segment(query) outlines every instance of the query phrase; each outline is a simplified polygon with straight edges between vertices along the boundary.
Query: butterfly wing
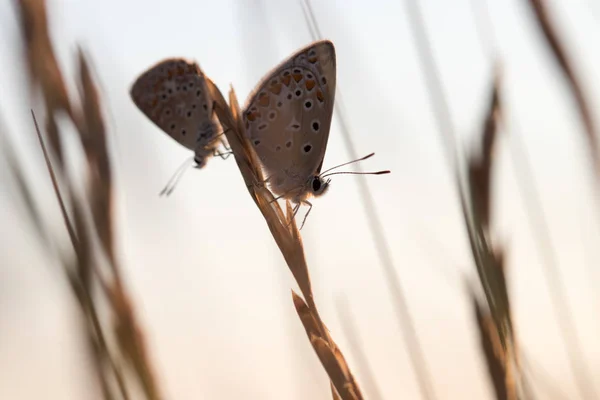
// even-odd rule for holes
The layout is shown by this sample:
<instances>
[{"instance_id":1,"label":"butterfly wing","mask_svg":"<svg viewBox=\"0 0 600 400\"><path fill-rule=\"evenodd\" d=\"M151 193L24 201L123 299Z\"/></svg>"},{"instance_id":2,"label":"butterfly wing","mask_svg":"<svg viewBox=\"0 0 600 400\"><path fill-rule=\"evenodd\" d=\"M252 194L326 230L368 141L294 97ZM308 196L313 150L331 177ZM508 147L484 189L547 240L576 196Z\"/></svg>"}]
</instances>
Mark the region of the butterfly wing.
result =
<instances>
[{"instance_id":1,"label":"butterfly wing","mask_svg":"<svg viewBox=\"0 0 600 400\"><path fill-rule=\"evenodd\" d=\"M212 116L212 105L206 85L206 79L204 74L196 63L191 63L182 59L174 58L164 60L156 64L140 75L133 85L130 91L131 98L138 108L154 123L177 142L191 150L195 150L199 145L206 146L215 138L218 128Z\"/></svg>"},{"instance_id":2,"label":"butterfly wing","mask_svg":"<svg viewBox=\"0 0 600 400\"><path fill-rule=\"evenodd\" d=\"M255 149L275 193L279 194L305 186L306 182L315 174L319 172L324 158L332 117L336 84L336 67L335 50L332 42L326 40L315 42L293 54L270 72L257 86L249 97L243 115L247 135Z\"/></svg>"}]
</instances>

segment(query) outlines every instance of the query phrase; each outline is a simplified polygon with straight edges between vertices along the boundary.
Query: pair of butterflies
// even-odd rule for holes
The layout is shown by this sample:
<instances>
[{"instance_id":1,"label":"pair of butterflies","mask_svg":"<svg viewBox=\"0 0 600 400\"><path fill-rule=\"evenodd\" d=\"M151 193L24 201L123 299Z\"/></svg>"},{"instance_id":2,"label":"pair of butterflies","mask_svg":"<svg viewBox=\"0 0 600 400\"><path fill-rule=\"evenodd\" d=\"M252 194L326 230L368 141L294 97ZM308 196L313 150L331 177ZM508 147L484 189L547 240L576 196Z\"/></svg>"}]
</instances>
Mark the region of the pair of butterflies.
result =
<instances>
[{"instance_id":1,"label":"pair of butterflies","mask_svg":"<svg viewBox=\"0 0 600 400\"><path fill-rule=\"evenodd\" d=\"M332 41L325 40L312 43L293 54L268 73L250 95L242 114L247 137L256 152L266 176L271 191L277 196L288 199L296 204L294 214L301 204L312 205L307 199L324 193L329 186L328 171L321 172L332 119L336 86L336 64L335 49ZM225 159L231 152L220 152L220 147L227 149L227 143L213 109L213 104L207 85L214 85L195 63L190 63L182 59L167 59L155 65L139 76L131 88L130 94L137 107L153 122L172 138L195 153L194 158L197 168L202 168L210 157L218 155ZM381 171L375 174L390 173Z\"/></svg>"}]
</instances>

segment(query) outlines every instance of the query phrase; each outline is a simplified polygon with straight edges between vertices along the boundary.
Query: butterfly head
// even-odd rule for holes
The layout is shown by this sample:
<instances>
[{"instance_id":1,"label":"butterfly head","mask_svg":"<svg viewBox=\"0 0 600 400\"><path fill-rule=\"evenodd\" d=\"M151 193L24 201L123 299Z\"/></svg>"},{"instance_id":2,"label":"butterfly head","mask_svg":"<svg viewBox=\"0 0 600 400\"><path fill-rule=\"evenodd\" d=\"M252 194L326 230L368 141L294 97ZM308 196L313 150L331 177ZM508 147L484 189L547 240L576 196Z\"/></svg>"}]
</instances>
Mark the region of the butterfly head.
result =
<instances>
[{"instance_id":1,"label":"butterfly head","mask_svg":"<svg viewBox=\"0 0 600 400\"><path fill-rule=\"evenodd\" d=\"M208 160L212 155L212 150L209 149L205 147L200 147L196 148L194 158L194 162L196 163L195 168L200 169L206 166Z\"/></svg>"},{"instance_id":2,"label":"butterfly head","mask_svg":"<svg viewBox=\"0 0 600 400\"><path fill-rule=\"evenodd\" d=\"M330 179L324 179L319 175L315 175L310 178L309 184L312 195L316 197L324 194L328 190L330 182Z\"/></svg>"}]
</instances>

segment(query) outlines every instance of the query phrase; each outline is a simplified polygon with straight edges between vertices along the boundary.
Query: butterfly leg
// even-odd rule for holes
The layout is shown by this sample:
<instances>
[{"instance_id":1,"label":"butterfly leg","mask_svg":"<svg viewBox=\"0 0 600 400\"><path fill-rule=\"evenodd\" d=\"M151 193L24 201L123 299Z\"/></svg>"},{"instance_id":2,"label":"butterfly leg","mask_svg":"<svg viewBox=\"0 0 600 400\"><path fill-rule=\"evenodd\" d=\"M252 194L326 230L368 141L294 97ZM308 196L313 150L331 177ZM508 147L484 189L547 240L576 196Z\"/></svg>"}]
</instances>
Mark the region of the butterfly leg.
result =
<instances>
[{"instance_id":1,"label":"butterfly leg","mask_svg":"<svg viewBox=\"0 0 600 400\"><path fill-rule=\"evenodd\" d=\"M229 146L227 141L222 138L221 137L220 141L223 146L227 151L231 151L231 147ZM223 134L229 130L228 128L227 130L223 132Z\"/></svg>"},{"instance_id":2,"label":"butterfly leg","mask_svg":"<svg viewBox=\"0 0 600 400\"><path fill-rule=\"evenodd\" d=\"M222 152L218 150L214 150L213 155L214 157L218 156L225 160L226 159L234 153L231 151L226 152L224 153L220 153Z\"/></svg>"},{"instance_id":3,"label":"butterfly leg","mask_svg":"<svg viewBox=\"0 0 600 400\"><path fill-rule=\"evenodd\" d=\"M250 183L247 187L247 188L251 189L249 188L255 187L264 188L267 183L269 182L269 178L266 179L261 181L257 181L254 183ZM268 203L271 203L279 199L282 196L275 198Z\"/></svg>"},{"instance_id":4,"label":"butterfly leg","mask_svg":"<svg viewBox=\"0 0 600 400\"><path fill-rule=\"evenodd\" d=\"M289 227L292 222L295 218L300 207L301 203L296 203L296 204L292 210L292 215L287 225L285 226Z\"/></svg>"},{"instance_id":5,"label":"butterfly leg","mask_svg":"<svg viewBox=\"0 0 600 400\"><path fill-rule=\"evenodd\" d=\"M227 147L227 143L222 137L226 133L231 129L228 128L221 132L215 135L215 137L221 137L221 139L220 139L222 144L226 147Z\"/></svg>"},{"instance_id":6,"label":"butterfly leg","mask_svg":"<svg viewBox=\"0 0 600 400\"><path fill-rule=\"evenodd\" d=\"M309 208L304 217L303 221L301 225L300 230L302 229L311 210L313 205L308 201L305 200L301 203L308 205L309 207ZM298 208L300 204L299 202L298 206Z\"/></svg>"}]
</instances>

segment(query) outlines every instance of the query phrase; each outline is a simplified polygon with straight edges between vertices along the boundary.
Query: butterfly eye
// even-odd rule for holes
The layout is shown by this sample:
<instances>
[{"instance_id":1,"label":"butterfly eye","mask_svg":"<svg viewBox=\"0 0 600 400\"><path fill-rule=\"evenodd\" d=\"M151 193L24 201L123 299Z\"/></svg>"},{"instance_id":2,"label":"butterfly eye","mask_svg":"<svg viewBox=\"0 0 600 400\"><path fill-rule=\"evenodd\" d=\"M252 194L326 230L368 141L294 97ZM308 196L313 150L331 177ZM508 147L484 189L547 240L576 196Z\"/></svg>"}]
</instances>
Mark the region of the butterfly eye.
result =
<instances>
[{"instance_id":1,"label":"butterfly eye","mask_svg":"<svg viewBox=\"0 0 600 400\"><path fill-rule=\"evenodd\" d=\"M313 192L318 192L321 188L321 181L319 177L313 177L312 184L312 188Z\"/></svg>"},{"instance_id":2,"label":"butterfly eye","mask_svg":"<svg viewBox=\"0 0 600 400\"><path fill-rule=\"evenodd\" d=\"M312 101L308 100L307 100L304 105L304 106L306 110L310 110L312 107Z\"/></svg>"}]
</instances>

